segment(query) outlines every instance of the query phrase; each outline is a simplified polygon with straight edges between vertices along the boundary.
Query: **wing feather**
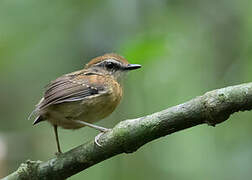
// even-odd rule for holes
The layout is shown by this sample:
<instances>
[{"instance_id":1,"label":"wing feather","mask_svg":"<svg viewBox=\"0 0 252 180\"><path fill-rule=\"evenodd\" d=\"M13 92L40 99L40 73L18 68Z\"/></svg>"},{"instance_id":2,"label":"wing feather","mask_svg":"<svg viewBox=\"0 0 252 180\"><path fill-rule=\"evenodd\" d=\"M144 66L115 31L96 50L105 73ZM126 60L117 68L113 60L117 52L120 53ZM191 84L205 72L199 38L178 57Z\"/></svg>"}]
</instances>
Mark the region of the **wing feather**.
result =
<instances>
[{"instance_id":1,"label":"wing feather","mask_svg":"<svg viewBox=\"0 0 252 180\"><path fill-rule=\"evenodd\" d=\"M88 82L88 78L79 78L77 79L73 76L62 76L51 82L46 88L45 94L44 95L44 99L39 104L37 108L41 110L53 104L61 104L59 103L78 101L82 100L87 97L93 95L101 93L99 92L106 93L105 87L100 85L100 86L96 84Z\"/></svg>"}]
</instances>

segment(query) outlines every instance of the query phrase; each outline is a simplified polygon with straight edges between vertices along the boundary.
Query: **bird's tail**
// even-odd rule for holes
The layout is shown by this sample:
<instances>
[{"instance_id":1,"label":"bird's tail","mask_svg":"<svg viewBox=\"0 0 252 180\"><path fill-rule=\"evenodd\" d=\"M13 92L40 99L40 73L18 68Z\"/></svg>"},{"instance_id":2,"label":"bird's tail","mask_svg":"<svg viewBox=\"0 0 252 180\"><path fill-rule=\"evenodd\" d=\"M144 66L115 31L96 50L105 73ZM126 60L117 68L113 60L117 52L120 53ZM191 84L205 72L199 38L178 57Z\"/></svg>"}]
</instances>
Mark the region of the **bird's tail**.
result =
<instances>
[{"instance_id":1,"label":"bird's tail","mask_svg":"<svg viewBox=\"0 0 252 180\"><path fill-rule=\"evenodd\" d=\"M28 120L30 120L33 116L36 117L33 123L33 125L34 125L42 121L44 121L44 120L41 115L38 114L40 113L38 113L40 109L40 105L41 103L44 99L43 97L36 106L36 107L31 113L28 117Z\"/></svg>"},{"instance_id":2,"label":"bird's tail","mask_svg":"<svg viewBox=\"0 0 252 180\"><path fill-rule=\"evenodd\" d=\"M33 123L33 125L35 125L42 121L44 121L43 117L41 116L37 116Z\"/></svg>"},{"instance_id":3,"label":"bird's tail","mask_svg":"<svg viewBox=\"0 0 252 180\"><path fill-rule=\"evenodd\" d=\"M36 109L32 111L28 117L28 121L29 120L37 113L37 107Z\"/></svg>"}]
</instances>

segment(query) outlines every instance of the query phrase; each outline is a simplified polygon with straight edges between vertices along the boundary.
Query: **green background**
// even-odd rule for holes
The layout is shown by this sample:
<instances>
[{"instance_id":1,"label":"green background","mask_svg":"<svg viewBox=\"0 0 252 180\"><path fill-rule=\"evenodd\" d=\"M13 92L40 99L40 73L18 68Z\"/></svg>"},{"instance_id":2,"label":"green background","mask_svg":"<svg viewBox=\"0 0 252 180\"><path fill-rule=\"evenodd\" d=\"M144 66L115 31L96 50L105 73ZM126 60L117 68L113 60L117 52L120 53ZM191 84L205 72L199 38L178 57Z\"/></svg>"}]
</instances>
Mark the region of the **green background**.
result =
<instances>
[{"instance_id":1,"label":"green background","mask_svg":"<svg viewBox=\"0 0 252 180\"><path fill-rule=\"evenodd\" d=\"M34 127L27 117L43 94L44 86L52 80L59 76L82 68L92 58L108 52L115 52L124 56L132 63L142 64L142 69L130 73L125 83L125 94L122 102L113 114L97 124L107 127L112 127L120 121L150 114L184 102L211 90L231 85L252 81L252 0L141 0L60 0L51 1L17 0L0 0L0 178L16 170L20 163L28 159L44 161L53 157L56 150L55 140L52 127L47 123L42 123ZM182 180L186 179L195 180L221 180L252 179L252 112L234 114L230 120L223 123L214 128L204 125L185 130L157 140L146 145L134 154L124 154L114 157L70 178L72 180L87 179L118 180L136 180L140 179L151 180L162 180L167 179ZM59 129L62 150L66 151L94 138L98 132L87 127L76 131Z\"/></svg>"}]
</instances>

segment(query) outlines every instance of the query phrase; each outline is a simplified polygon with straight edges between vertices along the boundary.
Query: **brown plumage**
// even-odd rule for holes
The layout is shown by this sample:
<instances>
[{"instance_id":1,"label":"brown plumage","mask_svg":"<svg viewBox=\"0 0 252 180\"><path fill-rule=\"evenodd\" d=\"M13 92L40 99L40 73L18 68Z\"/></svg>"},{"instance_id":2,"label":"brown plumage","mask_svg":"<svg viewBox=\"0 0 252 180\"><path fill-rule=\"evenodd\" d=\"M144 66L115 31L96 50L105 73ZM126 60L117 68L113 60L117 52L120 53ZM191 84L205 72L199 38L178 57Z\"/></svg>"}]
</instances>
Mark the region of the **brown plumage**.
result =
<instances>
[{"instance_id":1,"label":"brown plumage","mask_svg":"<svg viewBox=\"0 0 252 180\"><path fill-rule=\"evenodd\" d=\"M129 62L123 57L117 54L113 53L107 53L109 54L105 54L102 56L97 57L93 59L87 64L86 64L85 68L88 68L93 65L104 60L105 59L114 59L121 62L121 63L125 64L129 64Z\"/></svg>"},{"instance_id":2,"label":"brown plumage","mask_svg":"<svg viewBox=\"0 0 252 180\"><path fill-rule=\"evenodd\" d=\"M61 152L58 139L57 127L59 126L66 129L77 129L85 126L89 126L97 129L103 132L108 130L104 128L89 124L102 119L111 114L120 102L123 92L122 88L119 82L122 75L129 70L140 68L140 65L135 65L129 64L125 58L116 54L105 54L105 55L95 58L89 62L83 70L78 71L61 76L47 85L44 96L41 100L32 114L37 116L34 122L34 124L44 121L50 122L54 127L58 147L58 151Z\"/></svg>"}]
</instances>

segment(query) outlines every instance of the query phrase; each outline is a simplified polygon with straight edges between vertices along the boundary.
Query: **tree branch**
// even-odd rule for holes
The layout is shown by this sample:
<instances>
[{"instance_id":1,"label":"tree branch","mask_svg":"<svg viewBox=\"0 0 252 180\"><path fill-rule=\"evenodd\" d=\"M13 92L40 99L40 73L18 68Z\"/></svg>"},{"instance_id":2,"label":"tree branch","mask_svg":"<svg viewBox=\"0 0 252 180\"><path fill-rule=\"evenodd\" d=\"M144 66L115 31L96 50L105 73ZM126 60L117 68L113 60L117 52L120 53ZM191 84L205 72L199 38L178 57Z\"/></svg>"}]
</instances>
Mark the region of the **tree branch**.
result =
<instances>
[{"instance_id":1,"label":"tree branch","mask_svg":"<svg viewBox=\"0 0 252 180\"><path fill-rule=\"evenodd\" d=\"M145 144L153 140L181 130L205 123L212 126L221 123L229 118L229 116L235 112L248 110L252 110L252 83L248 83L246 84L238 85L212 91L187 102L147 116L135 119L122 121L118 124L110 131L100 137L99 142L102 146L102 147L97 146L93 141L88 142L45 162L35 161L28 161L20 166L18 170L4 179L5 180L22 179L40 179L65 179L98 163L118 154L125 153L132 153Z\"/></svg>"}]
</instances>

